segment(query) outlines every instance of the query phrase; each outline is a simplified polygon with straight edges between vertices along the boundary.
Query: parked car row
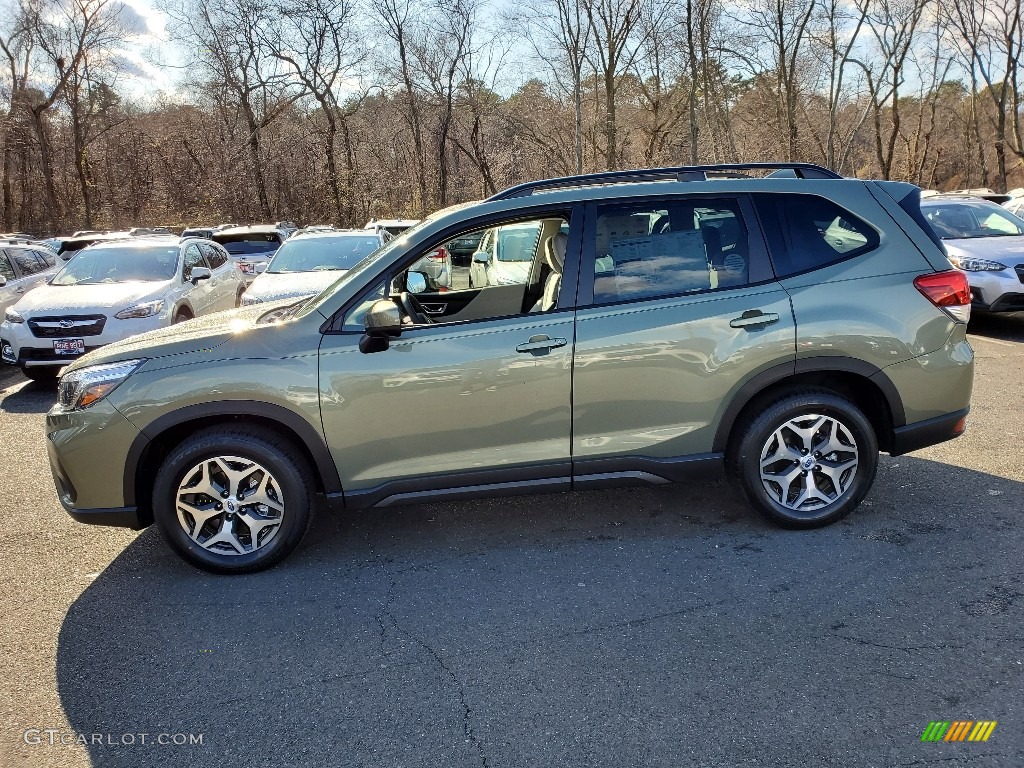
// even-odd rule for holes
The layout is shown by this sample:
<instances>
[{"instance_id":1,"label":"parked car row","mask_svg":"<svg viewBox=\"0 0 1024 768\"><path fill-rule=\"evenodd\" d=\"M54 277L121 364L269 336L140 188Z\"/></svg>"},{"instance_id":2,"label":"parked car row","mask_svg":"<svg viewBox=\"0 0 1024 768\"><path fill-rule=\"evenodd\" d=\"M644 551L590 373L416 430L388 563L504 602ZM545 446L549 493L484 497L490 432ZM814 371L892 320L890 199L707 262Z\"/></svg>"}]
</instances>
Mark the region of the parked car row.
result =
<instances>
[{"instance_id":1,"label":"parked car row","mask_svg":"<svg viewBox=\"0 0 1024 768\"><path fill-rule=\"evenodd\" d=\"M6 306L0 330L0 357L4 363L19 366L26 376L34 380L55 379L61 368L100 346L206 314L239 306L246 284L244 276L223 247L207 240L160 237L140 237L98 242L86 248L22 296L13 306Z\"/></svg>"}]
</instances>

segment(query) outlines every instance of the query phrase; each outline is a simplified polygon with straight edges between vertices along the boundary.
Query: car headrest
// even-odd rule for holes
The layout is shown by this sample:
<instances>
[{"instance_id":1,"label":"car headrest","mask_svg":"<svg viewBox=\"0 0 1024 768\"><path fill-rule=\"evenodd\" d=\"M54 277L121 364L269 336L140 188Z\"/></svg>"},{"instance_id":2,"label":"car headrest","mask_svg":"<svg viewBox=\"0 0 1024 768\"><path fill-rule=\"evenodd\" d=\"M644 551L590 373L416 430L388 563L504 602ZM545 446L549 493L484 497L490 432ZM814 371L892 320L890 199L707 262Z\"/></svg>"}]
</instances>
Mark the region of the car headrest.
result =
<instances>
[{"instance_id":1,"label":"car headrest","mask_svg":"<svg viewBox=\"0 0 1024 768\"><path fill-rule=\"evenodd\" d=\"M545 253L548 264L555 273L561 275L563 270L568 238L565 233L560 232L548 238L545 244Z\"/></svg>"}]
</instances>

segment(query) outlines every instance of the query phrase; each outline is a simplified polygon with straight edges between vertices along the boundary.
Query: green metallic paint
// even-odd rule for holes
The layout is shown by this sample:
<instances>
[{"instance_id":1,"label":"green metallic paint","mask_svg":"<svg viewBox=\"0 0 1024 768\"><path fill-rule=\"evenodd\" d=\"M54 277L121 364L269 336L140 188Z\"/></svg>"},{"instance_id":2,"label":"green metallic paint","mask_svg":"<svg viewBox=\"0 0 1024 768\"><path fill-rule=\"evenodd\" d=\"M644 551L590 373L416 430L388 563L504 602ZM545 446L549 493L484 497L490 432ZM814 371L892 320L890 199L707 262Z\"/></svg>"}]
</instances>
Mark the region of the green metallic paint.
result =
<instances>
[{"instance_id":1,"label":"green metallic paint","mask_svg":"<svg viewBox=\"0 0 1024 768\"><path fill-rule=\"evenodd\" d=\"M775 283L702 295L579 310L573 390L573 458L582 459L621 455L639 455L662 458L712 452L716 429L726 405L723 395L762 370L794 359L795 329L788 295ZM729 323L749 309L778 314L780 320L758 331L730 327Z\"/></svg>"},{"instance_id":2,"label":"green metallic paint","mask_svg":"<svg viewBox=\"0 0 1024 768\"><path fill-rule=\"evenodd\" d=\"M389 350L368 354L358 351L358 334L326 335L321 346L320 378L323 424L345 491L357 491L405 477L519 467L568 460L570 447L570 403L573 320L572 312L557 313L414 329L391 341ZM541 354L516 352L516 348L538 334L567 340L565 345Z\"/></svg>"},{"instance_id":3,"label":"green metallic paint","mask_svg":"<svg viewBox=\"0 0 1024 768\"><path fill-rule=\"evenodd\" d=\"M124 455L140 431L108 402L101 401L87 409L70 413L62 413L52 409L46 416L46 435L60 461L61 469L76 491L75 507L84 509L118 507L124 505L123 488Z\"/></svg>"},{"instance_id":4,"label":"green metallic paint","mask_svg":"<svg viewBox=\"0 0 1024 768\"><path fill-rule=\"evenodd\" d=\"M934 351L888 367L883 370L902 395L907 425L963 409L969 408L972 391L974 355L966 336L966 325L956 323L944 344Z\"/></svg>"}]
</instances>

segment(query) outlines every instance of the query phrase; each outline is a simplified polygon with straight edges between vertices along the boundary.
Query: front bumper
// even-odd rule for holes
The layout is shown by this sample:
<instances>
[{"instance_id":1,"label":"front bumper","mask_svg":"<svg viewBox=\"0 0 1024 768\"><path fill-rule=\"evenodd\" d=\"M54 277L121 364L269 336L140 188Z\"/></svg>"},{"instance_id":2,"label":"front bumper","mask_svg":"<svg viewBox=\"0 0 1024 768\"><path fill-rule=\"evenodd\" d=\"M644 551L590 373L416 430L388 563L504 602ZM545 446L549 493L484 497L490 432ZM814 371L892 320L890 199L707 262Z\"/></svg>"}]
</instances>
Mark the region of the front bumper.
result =
<instances>
[{"instance_id":1,"label":"front bumper","mask_svg":"<svg viewBox=\"0 0 1024 768\"><path fill-rule=\"evenodd\" d=\"M136 507L127 505L130 496L126 491L124 470L129 449L139 432L123 415L107 402L101 401L87 409L66 413L53 408L46 416L46 443L51 471L60 503L73 518L80 522L140 529L146 525Z\"/></svg>"},{"instance_id":2,"label":"front bumper","mask_svg":"<svg viewBox=\"0 0 1024 768\"><path fill-rule=\"evenodd\" d=\"M59 355L54 352L53 338L40 338L33 335L27 323L14 324L4 321L0 326L0 357L3 363L28 367L55 366L66 366L78 359L81 355ZM112 317L108 317L101 334L81 337L85 344L85 354L108 344L168 325L170 321L169 317L159 315L152 317L121 320Z\"/></svg>"},{"instance_id":3,"label":"front bumper","mask_svg":"<svg viewBox=\"0 0 1024 768\"><path fill-rule=\"evenodd\" d=\"M1024 311L1024 267L1019 266L996 272L967 272L968 278L971 289L973 308L983 311L995 312Z\"/></svg>"}]
</instances>

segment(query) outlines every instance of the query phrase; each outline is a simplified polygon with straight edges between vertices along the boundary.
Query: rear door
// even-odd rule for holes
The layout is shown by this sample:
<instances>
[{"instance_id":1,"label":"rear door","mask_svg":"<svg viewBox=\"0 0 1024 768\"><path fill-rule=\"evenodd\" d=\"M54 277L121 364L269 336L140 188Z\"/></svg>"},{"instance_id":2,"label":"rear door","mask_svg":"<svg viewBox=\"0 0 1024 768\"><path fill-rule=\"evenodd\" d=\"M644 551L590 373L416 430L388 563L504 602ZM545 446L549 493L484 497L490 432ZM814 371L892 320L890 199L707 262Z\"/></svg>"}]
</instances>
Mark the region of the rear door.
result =
<instances>
[{"instance_id":1,"label":"rear door","mask_svg":"<svg viewBox=\"0 0 1024 768\"><path fill-rule=\"evenodd\" d=\"M795 357L795 325L788 294L775 280L753 208L746 196L692 196L623 200L590 206L583 243L573 382L573 477L584 482L611 474L644 472L657 478L676 479L684 464L696 457L717 458L712 454L716 428L733 393L752 376L775 365L792 364Z\"/></svg>"}]
</instances>

